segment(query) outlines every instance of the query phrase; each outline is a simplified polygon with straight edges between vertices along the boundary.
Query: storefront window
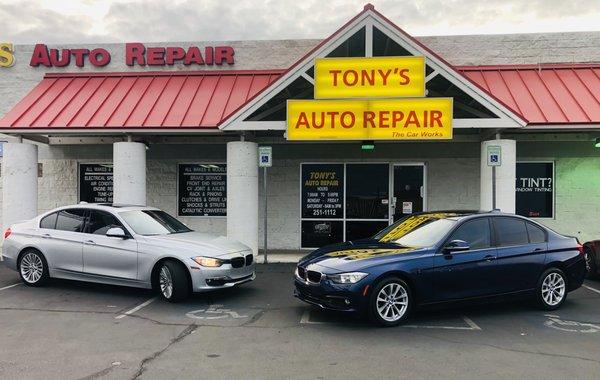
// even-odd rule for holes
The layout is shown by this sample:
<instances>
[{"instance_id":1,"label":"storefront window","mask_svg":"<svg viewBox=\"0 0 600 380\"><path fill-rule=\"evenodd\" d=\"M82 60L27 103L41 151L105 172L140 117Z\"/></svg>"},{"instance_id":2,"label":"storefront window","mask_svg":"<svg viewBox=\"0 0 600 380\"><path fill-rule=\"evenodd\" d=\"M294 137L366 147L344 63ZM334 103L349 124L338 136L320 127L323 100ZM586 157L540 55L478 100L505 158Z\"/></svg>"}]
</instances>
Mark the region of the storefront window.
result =
<instances>
[{"instance_id":1,"label":"storefront window","mask_svg":"<svg viewBox=\"0 0 600 380\"><path fill-rule=\"evenodd\" d=\"M83 163L79 163L79 201L82 201L90 203L113 203L113 164L103 164L93 163L89 164Z\"/></svg>"},{"instance_id":2,"label":"storefront window","mask_svg":"<svg viewBox=\"0 0 600 380\"><path fill-rule=\"evenodd\" d=\"M554 162L518 162L516 166L516 214L528 217L549 218L553 218L554 200Z\"/></svg>"},{"instance_id":3,"label":"storefront window","mask_svg":"<svg viewBox=\"0 0 600 380\"><path fill-rule=\"evenodd\" d=\"M183 164L178 164L178 216L226 216L227 206L227 183L226 179L227 175L227 169L226 164L212 164L187 163Z\"/></svg>"}]
</instances>

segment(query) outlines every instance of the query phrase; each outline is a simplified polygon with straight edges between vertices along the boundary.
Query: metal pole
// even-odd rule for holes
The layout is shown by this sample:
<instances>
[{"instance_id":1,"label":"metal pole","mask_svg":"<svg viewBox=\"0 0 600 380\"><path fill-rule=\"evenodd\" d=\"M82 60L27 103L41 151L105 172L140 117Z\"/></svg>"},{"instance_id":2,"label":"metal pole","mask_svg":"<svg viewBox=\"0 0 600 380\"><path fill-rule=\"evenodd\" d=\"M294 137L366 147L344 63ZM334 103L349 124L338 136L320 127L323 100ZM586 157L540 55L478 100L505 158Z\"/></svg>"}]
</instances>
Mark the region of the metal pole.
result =
<instances>
[{"instance_id":1,"label":"metal pole","mask_svg":"<svg viewBox=\"0 0 600 380\"><path fill-rule=\"evenodd\" d=\"M267 168L265 165L263 172L263 178L264 206L264 249L263 253L264 257L264 264L268 263L267 250L267 213L268 209L267 196Z\"/></svg>"},{"instance_id":2,"label":"metal pole","mask_svg":"<svg viewBox=\"0 0 600 380\"><path fill-rule=\"evenodd\" d=\"M492 210L495 210L496 208L496 166L492 166Z\"/></svg>"}]
</instances>

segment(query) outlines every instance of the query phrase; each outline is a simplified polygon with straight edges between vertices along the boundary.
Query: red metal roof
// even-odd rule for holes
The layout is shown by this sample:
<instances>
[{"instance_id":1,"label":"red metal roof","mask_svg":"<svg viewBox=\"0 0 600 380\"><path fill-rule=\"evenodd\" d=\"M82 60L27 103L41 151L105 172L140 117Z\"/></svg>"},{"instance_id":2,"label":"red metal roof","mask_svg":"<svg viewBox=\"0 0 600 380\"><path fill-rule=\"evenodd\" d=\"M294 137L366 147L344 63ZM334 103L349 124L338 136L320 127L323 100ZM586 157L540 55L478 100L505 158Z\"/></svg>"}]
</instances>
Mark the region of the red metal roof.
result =
<instances>
[{"instance_id":1,"label":"red metal roof","mask_svg":"<svg viewBox=\"0 0 600 380\"><path fill-rule=\"evenodd\" d=\"M545 64L537 65L483 66L458 67L456 68L481 87L492 94L517 113L521 115L531 124L581 124L600 123L600 64Z\"/></svg>"},{"instance_id":2,"label":"red metal roof","mask_svg":"<svg viewBox=\"0 0 600 380\"><path fill-rule=\"evenodd\" d=\"M54 129L73 128L161 128L168 127L191 128L215 128L220 121L279 77L283 70L256 70L252 71L207 71L62 74L47 74L39 84L0 120L0 128L50 128Z\"/></svg>"},{"instance_id":3,"label":"red metal roof","mask_svg":"<svg viewBox=\"0 0 600 380\"><path fill-rule=\"evenodd\" d=\"M0 128L36 129L101 128L113 129L156 128L215 128L236 110L258 94L282 74L284 70L253 70L249 71L205 71L65 74L47 74L41 82L7 114L0 121ZM589 124L600 123L600 64L561 64L557 65L515 65L454 67L458 71L524 118L530 124Z\"/></svg>"}]
</instances>

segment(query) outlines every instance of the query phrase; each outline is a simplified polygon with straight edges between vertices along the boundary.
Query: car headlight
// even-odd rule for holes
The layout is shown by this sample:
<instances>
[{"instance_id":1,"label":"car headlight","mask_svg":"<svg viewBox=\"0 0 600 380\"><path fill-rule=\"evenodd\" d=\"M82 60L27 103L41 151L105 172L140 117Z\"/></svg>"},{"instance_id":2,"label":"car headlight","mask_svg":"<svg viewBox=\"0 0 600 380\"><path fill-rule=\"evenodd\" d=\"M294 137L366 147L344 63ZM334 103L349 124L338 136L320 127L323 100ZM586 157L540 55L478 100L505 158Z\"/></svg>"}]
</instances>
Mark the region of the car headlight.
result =
<instances>
[{"instance_id":1,"label":"car headlight","mask_svg":"<svg viewBox=\"0 0 600 380\"><path fill-rule=\"evenodd\" d=\"M224 261L216 258L198 256L191 259L201 266L208 267L219 267L224 264Z\"/></svg>"},{"instance_id":2,"label":"car headlight","mask_svg":"<svg viewBox=\"0 0 600 380\"><path fill-rule=\"evenodd\" d=\"M345 284L353 284L358 282L368 275L368 273L358 272L352 272L348 273L343 273L331 275L327 275L327 278L336 283Z\"/></svg>"}]
</instances>

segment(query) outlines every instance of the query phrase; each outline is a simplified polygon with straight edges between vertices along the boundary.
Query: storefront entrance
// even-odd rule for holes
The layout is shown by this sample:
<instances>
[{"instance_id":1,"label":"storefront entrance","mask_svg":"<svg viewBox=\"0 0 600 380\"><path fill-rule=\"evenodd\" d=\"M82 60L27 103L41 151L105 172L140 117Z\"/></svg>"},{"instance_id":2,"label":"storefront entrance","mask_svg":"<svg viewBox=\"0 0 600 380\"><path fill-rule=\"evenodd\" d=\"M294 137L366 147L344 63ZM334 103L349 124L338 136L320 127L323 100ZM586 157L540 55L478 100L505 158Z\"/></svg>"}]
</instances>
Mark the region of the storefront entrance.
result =
<instances>
[{"instance_id":1,"label":"storefront entrance","mask_svg":"<svg viewBox=\"0 0 600 380\"><path fill-rule=\"evenodd\" d=\"M308 163L301 165L302 187L302 199L301 242L302 248L312 248L343 241L355 240L368 237L404 216L426 210L426 178L425 165L421 163Z\"/></svg>"}]
</instances>

